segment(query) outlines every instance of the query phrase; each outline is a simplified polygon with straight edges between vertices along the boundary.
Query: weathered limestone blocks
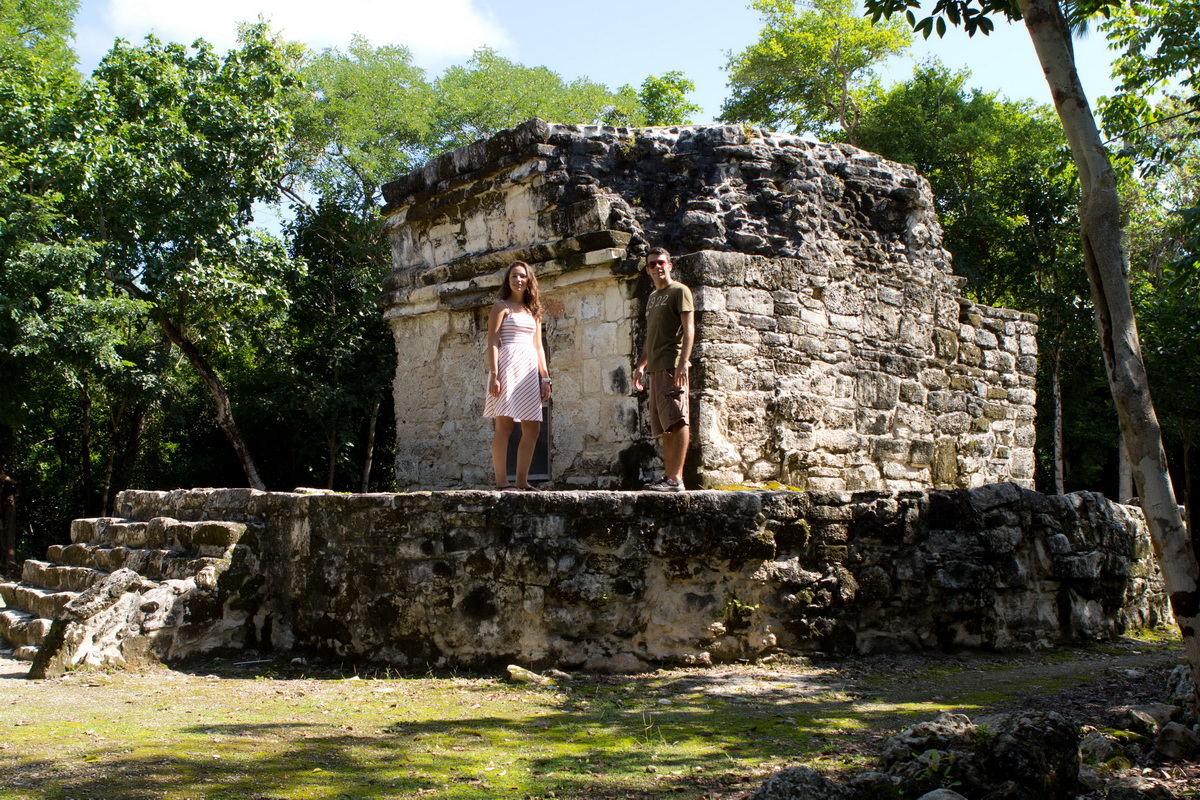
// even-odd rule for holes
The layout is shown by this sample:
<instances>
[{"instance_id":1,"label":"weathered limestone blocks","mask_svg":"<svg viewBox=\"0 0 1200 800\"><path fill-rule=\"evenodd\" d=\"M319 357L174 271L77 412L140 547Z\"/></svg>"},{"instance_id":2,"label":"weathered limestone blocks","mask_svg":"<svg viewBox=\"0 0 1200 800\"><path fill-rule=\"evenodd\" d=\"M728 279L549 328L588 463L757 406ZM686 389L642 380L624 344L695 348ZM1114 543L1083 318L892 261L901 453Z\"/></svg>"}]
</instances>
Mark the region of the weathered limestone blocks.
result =
<instances>
[{"instance_id":1,"label":"weathered limestone blocks","mask_svg":"<svg viewBox=\"0 0 1200 800\"><path fill-rule=\"evenodd\" d=\"M179 520L159 516L140 520L100 518L74 520L71 529L71 544L50 546L46 561L26 561L20 583L0 584L9 624L0 624L0 635L14 644L17 657L33 661L30 677L47 677L85 666L123 666L155 661L174 661L213 649L240 646L237 634L243 626L237 616L235 595L218 598L217 582L234 560L235 548L248 526L239 522ZM243 559L253 551L244 547L236 552Z\"/></svg>"},{"instance_id":2,"label":"weathered limestone blocks","mask_svg":"<svg viewBox=\"0 0 1200 800\"><path fill-rule=\"evenodd\" d=\"M481 418L485 314L507 264L519 258L535 266L547 301L547 347L555 382L550 438L551 477L561 486L634 487L654 466L641 404L630 384L648 286L640 270L647 246L663 244L676 254L677 275L692 287L697 301L691 482L704 486L780 482L803 489L844 491L974 487L1005 480L1032 487L1036 325L1033 317L974 305L960 296L963 279L953 275L927 182L911 169L845 145L831 145L732 125L639 129L557 125L532 121L441 157L384 187L394 269L384 286L383 304L397 344L397 476L400 487L438 488L489 485L488 421Z\"/></svg>"},{"instance_id":3,"label":"weathered limestone blocks","mask_svg":"<svg viewBox=\"0 0 1200 800\"><path fill-rule=\"evenodd\" d=\"M712 485L776 481L813 490L969 488L1001 480L1033 486L1035 323L1025 314L976 306L947 288L937 293L913 280L818 262L802 263L733 253L705 252L678 258L680 277L697 288L699 317L695 437L700 480ZM1029 356L1018 369L1013 352Z\"/></svg>"},{"instance_id":4,"label":"weathered limestone blocks","mask_svg":"<svg viewBox=\"0 0 1200 800\"><path fill-rule=\"evenodd\" d=\"M1052 498L1008 483L971 490L915 492L693 492L681 495L604 491L513 494L474 491L361 495L261 493L247 489L122 493L118 508L129 519L227 520L252 524L237 545L233 565L219 577L211 619L233 647L307 648L329 656L380 661L407 667L430 665L487 666L510 663L595 669L663 664L706 664L786 651L862 652L970 648L1017 650L1076 640L1093 640L1169 620L1167 604L1139 512L1087 493Z\"/></svg>"}]
</instances>

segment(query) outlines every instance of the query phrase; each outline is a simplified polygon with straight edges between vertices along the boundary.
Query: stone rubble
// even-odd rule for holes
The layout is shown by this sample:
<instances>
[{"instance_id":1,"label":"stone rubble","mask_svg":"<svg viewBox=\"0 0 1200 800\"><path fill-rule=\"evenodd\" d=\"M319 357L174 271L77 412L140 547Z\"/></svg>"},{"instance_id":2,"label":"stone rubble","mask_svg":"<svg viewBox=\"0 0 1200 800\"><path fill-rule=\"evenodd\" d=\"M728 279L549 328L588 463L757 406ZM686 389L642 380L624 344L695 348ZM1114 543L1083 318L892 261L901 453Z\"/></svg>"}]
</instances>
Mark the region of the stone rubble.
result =
<instances>
[{"instance_id":1,"label":"stone rubble","mask_svg":"<svg viewBox=\"0 0 1200 800\"><path fill-rule=\"evenodd\" d=\"M981 717L973 721L965 716L944 713L931 721L919 723L891 737L872 769L841 782L826 778L803 766L777 772L751 795L751 800L877 800L911 798L930 800L1075 800L1078 793L1079 737L1074 723L1053 712L1019 713Z\"/></svg>"}]
</instances>

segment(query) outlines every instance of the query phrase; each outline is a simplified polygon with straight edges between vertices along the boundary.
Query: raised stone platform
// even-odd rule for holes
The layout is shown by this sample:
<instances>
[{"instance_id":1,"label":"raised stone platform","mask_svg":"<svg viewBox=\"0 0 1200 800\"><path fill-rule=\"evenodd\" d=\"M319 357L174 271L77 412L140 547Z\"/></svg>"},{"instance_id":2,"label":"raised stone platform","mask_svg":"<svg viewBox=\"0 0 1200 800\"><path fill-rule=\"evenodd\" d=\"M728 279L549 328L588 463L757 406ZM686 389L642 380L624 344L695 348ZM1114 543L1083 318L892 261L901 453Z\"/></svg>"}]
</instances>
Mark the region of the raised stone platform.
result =
<instances>
[{"instance_id":1,"label":"raised stone platform","mask_svg":"<svg viewBox=\"0 0 1200 800\"><path fill-rule=\"evenodd\" d=\"M209 649L268 648L398 665L482 667L506 663L600 670L636 670L651 664L700 664L760 657L776 650L850 652L974 648L1017 650L1076 640L1093 640L1170 620L1140 512L1089 493L1050 497L1007 483L972 490L886 493L693 492L677 495L597 491L522 494L475 491L366 495L266 493L249 490L126 491L118 498L119 513L148 531L192 531L184 522L236 523L237 540L212 590L181 598L169 620L152 614L153 632L132 627L119 633L106 621L110 649L91 663L120 663L128 652L169 660ZM146 582L122 579L108 594L141 593ZM127 608L145 607L127 596ZM69 652L56 662L70 667Z\"/></svg>"},{"instance_id":2,"label":"raised stone platform","mask_svg":"<svg viewBox=\"0 0 1200 800\"><path fill-rule=\"evenodd\" d=\"M641 670L649 665L698 664L757 658L773 652L868 652L968 648L1020 651L1066 641L1097 640L1169 621L1169 613L1140 512L1089 493L1050 497L1007 483L971 490L886 493L703 491L676 494L594 491L526 493L472 491L353 495L220 489L123 492L117 504L123 519L76 521L74 545L54 548L47 562L29 562L25 577L54 576L54 592L74 591L80 571L88 568L87 589L59 612L34 669L40 675L84 665L178 660L213 650L271 649L416 667L488 667L507 663L598 670ZM45 594L11 585L5 599ZM157 548L154 559L129 554L137 548Z\"/></svg>"}]
</instances>

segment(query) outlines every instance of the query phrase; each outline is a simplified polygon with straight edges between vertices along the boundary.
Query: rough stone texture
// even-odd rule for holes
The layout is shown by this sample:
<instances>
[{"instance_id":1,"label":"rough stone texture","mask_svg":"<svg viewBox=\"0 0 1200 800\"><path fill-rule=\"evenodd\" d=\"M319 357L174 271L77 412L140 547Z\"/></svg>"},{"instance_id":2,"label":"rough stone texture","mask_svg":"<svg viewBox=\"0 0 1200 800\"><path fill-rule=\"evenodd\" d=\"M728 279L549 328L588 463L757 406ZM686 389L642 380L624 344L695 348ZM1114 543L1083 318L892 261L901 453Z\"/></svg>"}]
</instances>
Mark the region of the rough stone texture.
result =
<instances>
[{"instance_id":1,"label":"rough stone texture","mask_svg":"<svg viewBox=\"0 0 1200 800\"><path fill-rule=\"evenodd\" d=\"M795 767L782 770L774 774L750 796L751 800L843 800L848 796L843 787L807 767Z\"/></svg>"},{"instance_id":2,"label":"rough stone texture","mask_svg":"<svg viewBox=\"0 0 1200 800\"><path fill-rule=\"evenodd\" d=\"M1172 760L1194 760L1200 753L1200 737L1193 731L1177 722L1169 722L1164 725L1155 742L1155 750L1165 758Z\"/></svg>"},{"instance_id":3,"label":"rough stone texture","mask_svg":"<svg viewBox=\"0 0 1200 800\"><path fill-rule=\"evenodd\" d=\"M1185 708L1194 709L1198 707L1195 689L1195 683L1192 679L1190 666L1186 664L1180 664L1173 669L1168 680L1167 698L1169 702Z\"/></svg>"},{"instance_id":4,"label":"rough stone texture","mask_svg":"<svg viewBox=\"0 0 1200 800\"><path fill-rule=\"evenodd\" d=\"M773 650L863 652L928 648L1020 649L1117 635L1129 627L1162 623L1169 613L1138 513L1089 493L1050 498L1006 483L982 489L899 493L693 492L680 495L602 491L520 494L475 491L360 495L267 493L241 489L124 492L118 500L125 530L165 528L161 520L237 523L245 528L202 603L193 602L171 648L149 647L156 657L174 658L219 647L305 648L329 656L380 661L407 667L428 665L562 667L638 672L656 664L705 664L759 656ZM119 634L125 641L145 633L144 626ZM98 560L112 558L102 547L91 551Z\"/></svg>"},{"instance_id":5,"label":"rough stone texture","mask_svg":"<svg viewBox=\"0 0 1200 800\"><path fill-rule=\"evenodd\" d=\"M904 778L915 791L930 791L951 785L967 797L987 797L996 800L1074 800L1080 787L1078 776L1080 761L1077 724L1053 712L998 715L971 720L963 716L942 713L935 721L920 723L899 734L888 742L879 765L880 770Z\"/></svg>"},{"instance_id":6,"label":"rough stone texture","mask_svg":"<svg viewBox=\"0 0 1200 800\"><path fill-rule=\"evenodd\" d=\"M1150 779L1136 776L1118 778L1108 786L1105 796L1107 800L1177 800L1175 795L1168 789Z\"/></svg>"},{"instance_id":7,"label":"rough stone texture","mask_svg":"<svg viewBox=\"0 0 1200 800\"><path fill-rule=\"evenodd\" d=\"M807 768L788 768L772 775L751 797L755 800L896 800L911 798L922 800L963 800L968 797L991 800L1075 800L1079 789L1079 751L1076 725L1056 713L994 715L973 721L962 715L942 714L935 719L915 725L888 739L873 772L862 773L845 782L830 780Z\"/></svg>"},{"instance_id":8,"label":"rough stone texture","mask_svg":"<svg viewBox=\"0 0 1200 800\"><path fill-rule=\"evenodd\" d=\"M248 526L242 523L219 521L190 521L157 516L137 521L112 518L76 519L71 525L71 544L50 546L47 561L30 560L24 563L21 582L0 584L0 593L6 606L6 624L0 625L0 635L17 646L16 657L34 661L29 676L41 679L86 666L123 666L182 659L208 650L238 646L239 623L233 597L219 597L218 582L228 566L252 551L235 547Z\"/></svg>"},{"instance_id":9,"label":"rough stone texture","mask_svg":"<svg viewBox=\"0 0 1200 800\"><path fill-rule=\"evenodd\" d=\"M677 275L692 287L697 301L697 340L691 386L694 432L688 479L700 486L778 482L815 491L969 488L1005 480L1032 487L1036 326L1033 317L973 305L961 296L962 279L952 274L927 182L909 168L845 145L828 145L736 126L631 129L556 125L532 121L441 157L384 188L394 267L382 301L397 344L397 480L403 489L488 485L488 421L481 418L485 314L507 264L519 258L535 266L547 302L545 328L555 386L550 440L551 474L559 486L632 486L654 466L643 407L629 384L648 287L640 269L647 244L664 244L676 254Z\"/></svg>"}]
</instances>

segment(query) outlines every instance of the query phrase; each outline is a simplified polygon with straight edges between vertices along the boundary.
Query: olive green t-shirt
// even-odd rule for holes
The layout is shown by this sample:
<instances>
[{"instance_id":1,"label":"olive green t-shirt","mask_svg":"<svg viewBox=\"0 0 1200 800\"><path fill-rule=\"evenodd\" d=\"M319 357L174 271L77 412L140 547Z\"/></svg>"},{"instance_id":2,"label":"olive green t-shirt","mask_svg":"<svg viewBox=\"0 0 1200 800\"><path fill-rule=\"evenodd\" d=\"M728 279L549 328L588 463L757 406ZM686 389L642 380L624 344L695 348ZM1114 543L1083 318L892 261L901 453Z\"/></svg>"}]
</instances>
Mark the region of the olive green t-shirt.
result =
<instances>
[{"instance_id":1,"label":"olive green t-shirt","mask_svg":"<svg viewBox=\"0 0 1200 800\"><path fill-rule=\"evenodd\" d=\"M666 288L652 292L647 302L647 373L667 369L674 369L677 365L683 340L682 313L694 311L693 299L690 289L682 283L672 281Z\"/></svg>"}]
</instances>

